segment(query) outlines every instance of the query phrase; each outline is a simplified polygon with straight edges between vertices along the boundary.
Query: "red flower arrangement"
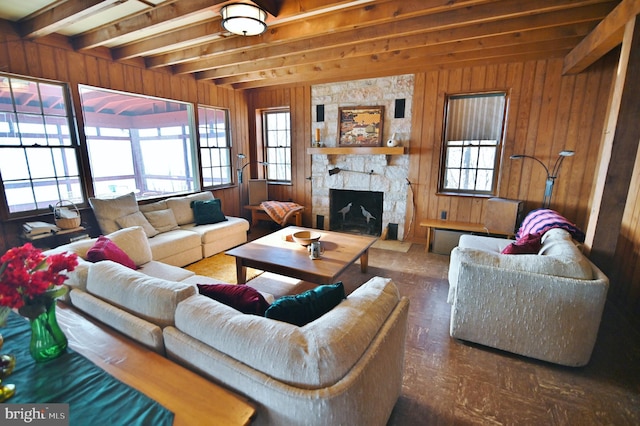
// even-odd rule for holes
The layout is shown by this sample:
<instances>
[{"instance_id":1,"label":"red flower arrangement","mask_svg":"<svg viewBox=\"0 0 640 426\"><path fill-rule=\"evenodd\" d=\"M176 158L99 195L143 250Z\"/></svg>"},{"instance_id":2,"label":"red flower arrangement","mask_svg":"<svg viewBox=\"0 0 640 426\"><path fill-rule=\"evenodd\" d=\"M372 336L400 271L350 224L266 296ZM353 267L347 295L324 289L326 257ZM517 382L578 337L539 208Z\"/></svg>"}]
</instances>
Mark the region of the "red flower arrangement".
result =
<instances>
[{"instance_id":1,"label":"red flower arrangement","mask_svg":"<svg viewBox=\"0 0 640 426\"><path fill-rule=\"evenodd\" d=\"M22 246L9 249L0 259L0 306L17 309L21 315L34 318L45 311L47 305L56 298L66 293L66 287L62 286L67 277L62 271L72 272L78 264L77 255L73 253L61 253L45 256L40 249L35 248L31 243L27 243Z\"/></svg>"}]
</instances>

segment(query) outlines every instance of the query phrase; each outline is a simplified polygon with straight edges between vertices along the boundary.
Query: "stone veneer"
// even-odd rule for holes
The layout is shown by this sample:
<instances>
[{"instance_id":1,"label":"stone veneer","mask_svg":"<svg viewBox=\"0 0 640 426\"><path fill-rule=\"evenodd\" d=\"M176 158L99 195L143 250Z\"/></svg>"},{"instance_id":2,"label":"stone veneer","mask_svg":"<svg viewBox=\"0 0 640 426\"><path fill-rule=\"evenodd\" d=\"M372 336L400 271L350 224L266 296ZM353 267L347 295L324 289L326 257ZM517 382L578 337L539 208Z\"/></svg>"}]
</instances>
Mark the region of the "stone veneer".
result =
<instances>
[{"instance_id":1,"label":"stone veneer","mask_svg":"<svg viewBox=\"0 0 640 426\"><path fill-rule=\"evenodd\" d=\"M317 215L324 215L324 228L329 229L329 189L341 189L371 191L380 191L384 193L382 228L384 233L389 223L398 223L398 239L403 240L409 187L407 183L409 160L407 154L390 156L387 163L387 155L333 155L313 154L312 159L312 216L315 225ZM320 129L321 141L325 147L336 147L338 138L338 108L352 106L385 106L385 115L383 125L383 147L394 133L401 146L408 147L411 123L412 97L414 89L414 75L403 75L393 77L370 79L313 86L311 90L313 131L309 143L311 147L317 127ZM394 118L395 99L405 99L405 118ZM328 170L335 167L350 171L368 172L373 170L373 174L369 175L344 171L329 177ZM324 122L318 123L316 117L316 105L324 105Z\"/></svg>"}]
</instances>

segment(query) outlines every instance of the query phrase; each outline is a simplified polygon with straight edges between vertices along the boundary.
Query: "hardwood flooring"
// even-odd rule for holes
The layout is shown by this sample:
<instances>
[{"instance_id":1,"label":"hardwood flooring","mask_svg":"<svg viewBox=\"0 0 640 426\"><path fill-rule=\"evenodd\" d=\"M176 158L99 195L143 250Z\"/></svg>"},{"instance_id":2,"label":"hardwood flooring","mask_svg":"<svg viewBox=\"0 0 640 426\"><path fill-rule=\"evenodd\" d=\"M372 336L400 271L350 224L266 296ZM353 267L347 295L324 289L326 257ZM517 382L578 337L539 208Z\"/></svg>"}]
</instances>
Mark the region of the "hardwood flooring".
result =
<instances>
[{"instance_id":1,"label":"hardwood flooring","mask_svg":"<svg viewBox=\"0 0 640 426\"><path fill-rule=\"evenodd\" d=\"M410 299L409 321L406 345L403 391L388 422L388 426L433 425L640 425L640 334L611 305L606 307L595 349L589 365L579 368L564 367L453 339L449 335L450 306L446 302L448 287L447 276L449 257L425 252L423 245L413 244L408 253L370 248L369 269L364 275L356 264L339 277L349 292L371 277L378 275L392 278L402 294Z\"/></svg>"}]
</instances>

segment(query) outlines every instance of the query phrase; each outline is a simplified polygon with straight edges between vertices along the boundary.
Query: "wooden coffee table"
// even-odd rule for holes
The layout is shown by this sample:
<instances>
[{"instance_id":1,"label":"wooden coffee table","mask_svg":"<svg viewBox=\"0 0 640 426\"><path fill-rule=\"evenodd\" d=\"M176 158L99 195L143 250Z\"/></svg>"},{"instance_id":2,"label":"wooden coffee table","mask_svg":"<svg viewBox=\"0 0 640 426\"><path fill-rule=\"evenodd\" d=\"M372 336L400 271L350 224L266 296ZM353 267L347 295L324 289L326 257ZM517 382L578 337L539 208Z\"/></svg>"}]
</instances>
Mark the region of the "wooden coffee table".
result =
<instances>
[{"instance_id":1,"label":"wooden coffee table","mask_svg":"<svg viewBox=\"0 0 640 426\"><path fill-rule=\"evenodd\" d=\"M237 283L246 283L246 268L250 267L318 284L327 284L334 283L337 277L350 265L360 258L361 271L366 272L368 265L368 251L370 247L378 238L374 237L311 229L294 226L289 226L278 231L227 251L226 254L236 257ZM321 233L320 239L324 252L320 259L313 260L309 258L307 247L302 246L291 239L291 234L304 230L312 231Z\"/></svg>"}]
</instances>

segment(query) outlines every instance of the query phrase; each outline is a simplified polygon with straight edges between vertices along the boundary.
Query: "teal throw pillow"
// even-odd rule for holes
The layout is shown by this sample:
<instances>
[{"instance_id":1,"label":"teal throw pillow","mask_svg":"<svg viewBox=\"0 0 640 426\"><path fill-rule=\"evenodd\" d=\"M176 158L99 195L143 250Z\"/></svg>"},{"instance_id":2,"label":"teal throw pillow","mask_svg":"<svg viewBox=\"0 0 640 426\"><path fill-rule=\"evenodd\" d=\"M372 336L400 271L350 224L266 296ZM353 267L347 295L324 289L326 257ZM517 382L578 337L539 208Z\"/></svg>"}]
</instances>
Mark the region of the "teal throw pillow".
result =
<instances>
[{"instance_id":1,"label":"teal throw pillow","mask_svg":"<svg viewBox=\"0 0 640 426\"><path fill-rule=\"evenodd\" d=\"M220 199L214 199L212 200L193 200L190 204L193 211L196 225L212 224L222 222L227 220L221 209L221 203Z\"/></svg>"},{"instance_id":2,"label":"teal throw pillow","mask_svg":"<svg viewBox=\"0 0 640 426\"><path fill-rule=\"evenodd\" d=\"M292 296L285 296L278 299L266 310L264 317L290 323L298 326L302 326L319 318L339 304L346 297L342 281L337 283L329 285L322 285L298 295Z\"/></svg>"}]
</instances>

